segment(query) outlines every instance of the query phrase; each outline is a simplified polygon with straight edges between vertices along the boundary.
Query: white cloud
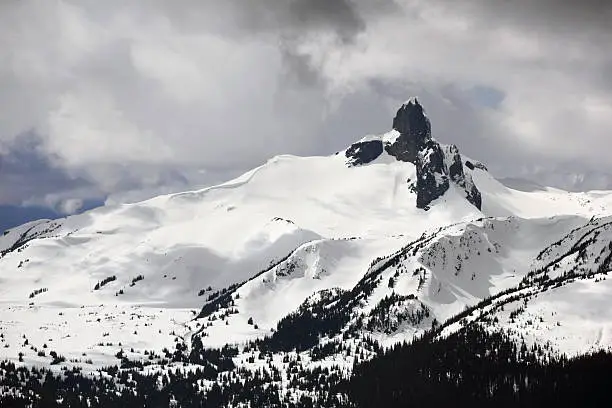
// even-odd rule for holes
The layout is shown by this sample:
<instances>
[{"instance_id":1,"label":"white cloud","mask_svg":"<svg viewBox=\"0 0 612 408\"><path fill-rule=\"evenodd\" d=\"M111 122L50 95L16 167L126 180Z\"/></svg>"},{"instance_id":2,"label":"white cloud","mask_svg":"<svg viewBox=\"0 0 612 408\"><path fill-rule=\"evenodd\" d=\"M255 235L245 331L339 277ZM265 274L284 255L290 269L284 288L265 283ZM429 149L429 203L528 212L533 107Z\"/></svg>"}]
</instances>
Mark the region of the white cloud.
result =
<instances>
[{"instance_id":1,"label":"white cloud","mask_svg":"<svg viewBox=\"0 0 612 408\"><path fill-rule=\"evenodd\" d=\"M80 210L83 206L83 201L80 199L76 199L72 198L74 199L68 199L61 202L59 206L59 209L62 214L73 214Z\"/></svg>"}]
</instances>

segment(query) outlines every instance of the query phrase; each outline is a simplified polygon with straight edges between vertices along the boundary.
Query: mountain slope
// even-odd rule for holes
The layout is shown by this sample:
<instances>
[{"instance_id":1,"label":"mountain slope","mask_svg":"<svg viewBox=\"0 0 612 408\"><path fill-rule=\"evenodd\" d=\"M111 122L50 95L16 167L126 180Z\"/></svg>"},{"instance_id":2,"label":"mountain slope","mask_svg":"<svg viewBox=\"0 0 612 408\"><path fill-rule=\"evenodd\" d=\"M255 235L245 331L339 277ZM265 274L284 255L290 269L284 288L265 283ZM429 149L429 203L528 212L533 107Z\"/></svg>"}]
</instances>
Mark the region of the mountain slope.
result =
<instances>
[{"instance_id":1,"label":"mountain slope","mask_svg":"<svg viewBox=\"0 0 612 408\"><path fill-rule=\"evenodd\" d=\"M201 190L161 196L136 204L104 207L59 220L33 222L10 230L0 237L0 356L36 365L51 364L50 350L67 357L72 363L91 371L126 359L149 362L159 372L172 360L206 366L206 348L238 345L241 351L223 357L247 371L275 367L286 375L300 357L304 368L339 366L346 375L356 358L373 357L380 346L387 346L428 333L444 335L460 331L471 322L484 322L538 342L551 342L557 351L575 354L612 345L605 309L608 283L588 271L608 272L608 221L612 192L571 193L549 188L517 192L494 179L483 164L461 155L456 146L441 144L432 137L431 125L416 98L400 106L390 132L363 138L335 155L316 157L279 156L230 182ZM583 267L580 280L571 273ZM267 357L255 359L256 350Z\"/></svg>"}]
</instances>

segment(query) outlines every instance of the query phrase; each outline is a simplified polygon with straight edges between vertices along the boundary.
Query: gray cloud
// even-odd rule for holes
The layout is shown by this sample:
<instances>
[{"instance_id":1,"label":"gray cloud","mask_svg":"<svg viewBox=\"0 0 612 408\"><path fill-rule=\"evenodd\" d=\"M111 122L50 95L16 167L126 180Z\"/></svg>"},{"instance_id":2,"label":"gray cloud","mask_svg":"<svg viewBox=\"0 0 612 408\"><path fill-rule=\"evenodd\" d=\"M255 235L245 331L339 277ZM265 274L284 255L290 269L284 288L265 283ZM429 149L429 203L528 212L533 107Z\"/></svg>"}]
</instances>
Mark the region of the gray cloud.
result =
<instances>
[{"instance_id":1,"label":"gray cloud","mask_svg":"<svg viewBox=\"0 0 612 408\"><path fill-rule=\"evenodd\" d=\"M22 134L9 146L5 148L4 154L0 155L0 204L6 204L17 205L30 198L43 196L50 193L56 193L58 188L68 185L76 189L87 187L91 187L86 180L71 177L59 168L54 168L48 157L40 151L41 140L32 134Z\"/></svg>"},{"instance_id":2,"label":"gray cloud","mask_svg":"<svg viewBox=\"0 0 612 408\"><path fill-rule=\"evenodd\" d=\"M366 30L368 23L398 10L395 0L271 0L253 2L245 2L238 0L229 0L229 4L237 24L234 28L244 35L265 34L277 36L283 64L284 84L303 86L320 86L323 79L319 72L319 68L307 54L299 51L302 42L314 36L330 34L336 47L347 47L355 44L358 35Z\"/></svg>"},{"instance_id":3,"label":"gray cloud","mask_svg":"<svg viewBox=\"0 0 612 408\"><path fill-rule=\"evenodd\" d=\"M196 32L207 30L243 40L252 36L261 37L277 43L281 53L285 80L291 85L310 86L318 85L322 79L318 74L318 70L311 59L299 50L303 41L322 35L330 35L335 46L342 47L354 45L359 34L365 31L369 23L399 10L396 0L273 0L256 1L228 0L221 3L211 0L182 0L180 6L170 5L165 1L154 1L153 10L162 10L175 24Z\"/></svg>"},{"instance_id":4,"label":"gray cloud","mask_svg":"<svg viewBox=\"0 0 612 408\"><path fill-rule=\"evenodd\" d=\"M552 32L556 33L565 31L570 32L580 31L584 32L603 31L612 31L612 4L606 0L586 0L582 1L560 0L511 0L501 1L469 0L464 2L448 2L447 6L462 8L471 14L493 17L488 21L492 24L496 22L508 22L535 30Z\"/></svg>"},{"instance_id":5,"label":"gray cloud","mask_svg":"<svg viewBox=\"0 0 612 408\"><path fill-rule=\"evenodd\" d=\"M39 136L34 162L42 160L59 176L45 183L51 190L40 190L38 201L55 191L77 190L91 194L110 195L121 200L212 183L261 163L274 154L329 154L368 133L387 131L397 105L412 94L420 95L433 122L434 133L442 142L458 144L464 153L487 162L496 174L546 179L546 169L570 169L567 184L573 174L612 173L607 153L612 129L612 59L608 2L512 1L386 0L235 0L125 1L68 0L48 2L24 1L0 2L0 147L10 158L19 142L15 136L34 129ZM1 193L12 200L31 200L32 191L4 186ZM10 177L40 174L23 168Z\"/></svg>"},{"instance_id":6,"label":"gray cloud","mask_svg":"<svg viewBox=\"0 0 612 408\"><path fill-rule=\"evenodd\" d=\"M224 16L230 16L231 21L236 23L230 30L244 30L250 33L257 32L281 32L295 36L303 36L313 32L326 31L335 33L342 41L351 42L357 34L363 31L370 20L396 9L395 0L332 0L265 0L257 2L247 2L239 0L230 0L220 7ZM203 7L208 10L212 6L218 7L215 3L206 1L195 4L191 3L192 7ZM182 8L187 14L192 15L193 8L189 9ZM183 20L184 15L177 16Z\"/></svg>"},{"instance_id":7,"label":"gray cloud","mask_svg":"<svg viewBox=\"0 0 612 408\"><path fill-rule=\"evenodd\" d=\"M42 140L34 133L24 133L15 138L10 145L5 145L3 154L0 154L0 206L3 210L2 215L7 216L13 214L16 220L23 221L27 215L48 217L52 214L70 214L99 204L99 200L92 200L92 197L100 197L105 194L99 190L94 183L79 177L73 177L62 169L54 166L51 159L41 150ZM10 219L0 220L6 228L7 223L18 222Z\"/></svg>"},{"instance_id":8,"label":"gray cloud","mask_svg":"<svg viewBox=\"0 0 612 408\"><path fill-rule=\"evenodd\" d=\"M298 29L313 29L321 28L335 30L343 41L350 41L356 34L365 28L365 20L358 12L350 0L339 0L335 1L319 0L298 0L289 2L287 22L289 26Z\"/></svg>"}]
</instances>

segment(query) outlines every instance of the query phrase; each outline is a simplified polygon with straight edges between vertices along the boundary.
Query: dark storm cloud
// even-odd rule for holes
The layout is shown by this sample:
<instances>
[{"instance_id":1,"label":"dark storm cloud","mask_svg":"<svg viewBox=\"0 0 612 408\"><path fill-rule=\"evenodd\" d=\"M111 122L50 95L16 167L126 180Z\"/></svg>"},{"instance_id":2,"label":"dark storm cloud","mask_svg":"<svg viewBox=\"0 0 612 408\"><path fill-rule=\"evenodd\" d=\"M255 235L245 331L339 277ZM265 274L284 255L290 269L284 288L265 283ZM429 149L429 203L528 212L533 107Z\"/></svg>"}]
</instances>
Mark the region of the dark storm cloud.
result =
<instances>
[{"instance_id":1,"label":"dark storm cloud","mask_svg":"<svg viewBox=\"0 0 612 408\"><path fill-rule=\"evenodd\" d=\"M294 84L308 87L321 86L322 79L318 67L312 64L312 60L309 56L299 52L299 45L310 37L322 34L332 34L337 42L337 47L347 47L354 44L358 35L366 30L369 23L377 19L398 11L399 8L395 0L267 0L251 2L229 0L231 5L229 11L237 21L237 27L242 34L269 34L278 35L278 44L283 64L283 74L282 79Z\"/></svg>"},{"instance_id":2,"label":"dark storm cloud","mask_svg":"<svg viewBox=\"0 0 612 408\"><path fill-rule=\"evenodd\" d=\"M480 0L470 0L458 2L448 2L448 6L453 7L464 8L474 14L484 14L493 18L489 21L493 24L501 20L510 21L518 25L531 26L534 30L545 31L605 31L609 32L612 28L612 3L608 0L502 0L495 1Z\"/></svg>"},{"instance_id":3,"label":"dark storm cloud","mask_svg":"<svg viewBox=\"0 0 612 408\"><path fill-rule=\"evenodd\" d=\"M322 80L320 68L312 64L312 59L296 51L301 39L315 33L326 32L335 34L340 46L348 46L354 43L358 35L366 30L371 23L390 15L396 15L406 19L406 25L411 23L410 16L418 16L423 5L420 1L370 0L265 0L256 2L231 1L233 13L238 16L239 26L248 33L280 33L280 45L285 71L290 73L285 79L289 78L296 81L301 85L312 86L318 85ZM489 29L513 27L530 32L536 37L565 35L568 41L589 42L593 48L593 60L600 60L603 65L609 63L604 55L612 50L612 0L587 0L583 1L561 0L431 0L423 4L445 9L449 12L467 17L477 26ZM599 79L602 86L612 89L612 67L602 67L603 74Z\"/></svg>"},{"instance_id":4,"label":"dark storm cloud","mask_svg":"<svg viewBox=\"0 0 612 408\"><path fill-rule=\"evenodd\" d=\"M5 147L5 152L0 155L0 204L10 204L17 205L32 197L42 197L46 194L58 192L69 187L75 189L93 186L83 179L71 177L61 169L53 166L50 159L40 149L42 140L33 133L27 133L18 137L9 145Z\"/></svg>"},{"instance_id":5,"label":"dark storm cloud","mask_svg":"<svg viewBox=\"0 0 612 408\"><path fill-rule=\"evenodd\" d=\"M55 158L46 154L42 148L43 140L35 133L29 132L20 135L11 142L3 146L3 152L0 156L0 230L22 223L24 219L50 218L91 208L102 205L110 193L113 202L117 201L114 191L105 191L100 189L95 180L89 180L86 172L82 175L70 174L60 167L54 165ZM186 190L198 185L203 186L222 182L238 175L247 168L237 172L230 169L212 169L205 174L193 174L189 176L174 168L161 169L157 166L146 166L137 172L125 170L115 165L113 171L122 179L112 187L121 192L121 202L142 200L154 195ZM142 178L149 177L147 183L143 183ZM102 169L108 174L112 170ZM153 180L150 175L155 175Z\"/></svg>"},{"instance_id":6,"label":"dark storm cloud","mask_svg":"<svg viewBox=\"0 0 612 408\"><path fill-rule=\"evenodd\" d=\"M356 2L349 0L293 0L288 3L287 13L282 25L285 29L296 30L303 30L307 31L321 29L330 30L336 33L341 41L345 43L349 43L354 40L355 36L366 28L368 20L392 9L393 1L373 1L381 6L377 9L367 8L363 8Z\"/></svg>"},{"instance_id":7,"label":"dark storm cloud","mask_svg":"<svg viewBox=\"0 0 612 408\"><path fill-rule=\"evenodd\" d=\"M340 0L268 0L250 3L247 9L250 23L247 27L256 31L278 30L279 38L279 49L281 53L283 65L283 75L281 79L286 83L306 87L323 87L324 79L319 71L319 67L315 66L310 56L299 52L299 46L302 41L313 35L330 33L334 35L339 47L346 47L354 44L358 35L366 30L369 21L397 10L394 0L372 0L368 1ZM253 13L252 7L258 8Z\"/></svg>"},{"instance_id":8,"label":"dark storm cloud","mask_svg":"<svg viewBox=\"0 0 612 408\"><path fill-rule=\"evenodd\" d=\"M306 34L315 31L322 30L335 32L342 41L349 42L360 32L366 28L367 20L375 16L372 9L362 7L365 0L266 0L255 2L236 1L232 2L238 11L242 11L242 20L246 28L255 31L279 30L293 35ZM388 9L393 0L374 0L374 3L387 4L386 8L380 6L376 14Z\"/></svg>"},{"instance_id":9,"label":"dark storm cloud","mask_svg":"<svg viewBox=\"0 0 612 408\"><path fill-rule=\"evenodd\" d=\"M259 1L229 0L221 2L210 0L181 0L171 3L164 0L152 0L148 2L136 3L137 7L131 4L123 7L136 7L142 13L152 12L158 13L181 25L185 29L200 31L210 29L216 31L223 31L229 35L236 34L271 33L282 32L295 34L323 30L332 31L342 39L348 41L365 28L367 19L391 9L395 0L263 0ZM103 13L109 7L94 3L91 5L97 8L97 14Z\"/></svg>"},{"instance_id":10,"label":"dark storm cloud","mask_svg":"<svg viewBox=\"0 0 612 408\"><path fill-rule=\"evenodd\" d=\"M542 33L569 32L586 34L596 32L610 32L612 28L612 1L606 0L467 0L460 1L450 0L430 0L426 2L411 0L264 0L253 2L238 0L229 0L224 7L227 12L235 14L239 26L252 32L277 30L306 33L316 30L332 30L343 39L350 41L359 33L363 31L371 21L391 13L400 13L402 9L418 13L424 4L439 7L466 15L471 15L481 23L493 26L510 23L520 26L529 27ZM173 13L189 12L189 7L173 7Z\"/></svg>"},{"instance_id":11,"label":"dark storm cloud","mask_svg":"<svg viewBox=\"0 0 612 408\"><path fill-rule=\"evenodd\" d=\"M285 12L277 16L282 31L280 48L283 61L284 71L288 74L285 78L300 85L309 87L320 85L322 79L309 56L301 54L295 51L301 37L318 30L330 31L335 33L341 44L351 44L358 33L365 29L365 19L357 11L354 4L349 0L330 1L326 0L294 0L289 2Z\"/></svg>"}]
</instances>

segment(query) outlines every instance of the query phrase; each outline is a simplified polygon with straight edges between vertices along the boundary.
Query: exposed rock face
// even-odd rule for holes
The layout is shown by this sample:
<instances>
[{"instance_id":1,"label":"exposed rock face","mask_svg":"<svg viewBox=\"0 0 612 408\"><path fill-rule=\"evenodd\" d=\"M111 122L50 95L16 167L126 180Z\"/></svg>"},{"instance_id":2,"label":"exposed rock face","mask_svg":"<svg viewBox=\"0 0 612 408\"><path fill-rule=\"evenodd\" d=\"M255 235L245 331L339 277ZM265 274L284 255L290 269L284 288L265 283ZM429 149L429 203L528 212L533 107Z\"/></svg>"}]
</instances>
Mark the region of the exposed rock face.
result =
<instances>
[{"instance_id":1,"label":"exposed rock face","mask_svg":"<svg viewBox=\"0 0 612 408\"><path fill-rule=\"evenodd\" d=\"M416 165L417 177L417 208L426 209L430 203L444 194L449 188L449 179L446 173L445 158L444 152L438 143L430 139L425 146L419 151Z\"/></svg>"},{"instance_id":2,"label":"exposed rock face","mask_svg":"<svg viewBox=\"0 0 612 408\"><path fill-rule=\"evenodd\" d=\"M475 168L482 169L480 170L488 171L487 167L482 163L480 162L474 162L473 164Z\"/></svg>"},{"instance_id":3,"label":"exposed rock face","mask_svg":"<svg viewBox=\"0 0 612 408\"><path fill-rule=\"evenodd\" d=\"M454 145L449 145L446 149L445 155L449 177L456 182L464 178L464 171L462 161L459 152L458 148Z\"/></svg>"},{"instance_id":4,"label":"exposed rock face","mask_svg":"<svg viewBox=\"0 0 612 408\"><path fill-rule=\"evenodd\" d=\"M345 152L349 166L356 166L370 163L381 155L385 151L398 160L415 164L417 176L416 185L410 186L417 195L416 206L426 210L433 201L443 196L453 183L459 190L464 192L466 199L477 208L481 210L482 200L481 194L472 180L471 173L474 169L486 169L481 163L466 161L465 167L458 149L455 145L440 145L436 140L432 138L430 121L425 114L424 110L416 98L411 98L400 107L393 120L393 128L396 132L397 137L386 140L373 140L354 143Z\"/></svg>"},{"instance_id":5,"label":"exposed rock face","mask_svg":"<svg viewBox=\"0 0 612 408\"><path fill-rule=\"evenodd\" d=\"M429 119L425 116L423 108L415 97L401 106L393 120L393 129L397 130L400 134L394 143L384 146L387 152L401 161L411 162L416 164L419 152L431 138L431 127Z\"/></svg>"},{"instance_id":6,"label":"exposed rock face","mask_svg":"<svg viewBox=\"0 0 612 408\"><path fill-rule=\"evenodd\" d=\"M465 166L471 170L478 169L485 171L488 171L487 167L483 164L479 162L475 162L467 161L465 162Z\"/></svg>"},{"instance_id":7,"label":"exposed rock face","mask_svg":"<svg viewBox=\"0 0 612 408\"><path fill-rule=\"evenodd\" d=\"M400 107L393 121L393 129L399 132L399 136L392 142L385 145L386 152L401 161L411 162L416 165L417 175L416 191L417 195L417 207L427 209L430 203L443 195L450 187L451 182L465 192L466 199L480 210L482 202L481 195L471 178L465 171L459 151L455 145L442 147L431 135L431 124L417 98L412 98ZM477 167L474 163L465 164L472 170ZM485 167L480 164L479 168Z\"/></svg>"},{"instance_id":8,"label":"exposed rock face","mask_svg":"<svg viewBox=\"0 0 612 408\"><path fill-rule=\"evenodd\" d=\"M482 203L482 198L480 192L475 185L470 175L464 171L461 156L458 149L455 145L446 146L445 156L449 179L465 191L467 200L479 209L481 209ZM465 166L470 169L473 170L475 166L467 160Z\"/></svg>"},{"instance_id":9,"label":"exposed rock face","mask_svg":"<svg viewBox=\"0 0 612 408\"><path fill-rule=\"evenodd\" d=\"M365 141L355 143L346 150L345 155L347 157L349 165L353 166L366 164L371 162L380 156L383 152L383 144L381 140L373 140L369 141Z\"/></svg>"}]
</instances>

